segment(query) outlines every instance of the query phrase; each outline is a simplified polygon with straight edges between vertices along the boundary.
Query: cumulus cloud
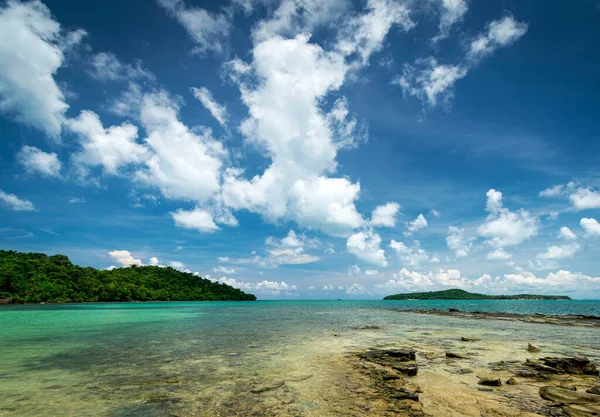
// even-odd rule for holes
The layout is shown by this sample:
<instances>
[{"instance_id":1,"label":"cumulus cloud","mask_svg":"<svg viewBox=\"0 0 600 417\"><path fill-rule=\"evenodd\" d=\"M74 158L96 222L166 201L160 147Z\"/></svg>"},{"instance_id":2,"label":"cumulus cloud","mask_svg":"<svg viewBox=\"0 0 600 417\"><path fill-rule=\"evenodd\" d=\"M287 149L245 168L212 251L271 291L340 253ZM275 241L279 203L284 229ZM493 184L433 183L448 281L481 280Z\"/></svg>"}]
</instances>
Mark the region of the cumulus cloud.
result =
<instances>
[{"instance_id":1,"label":"cumulus cloud","mask_svg":"<svg viewBox=\"0 0 600 417\"><path fill-rule=\"evenodd\" d=\"M359 259L367 263L383 267L387 267L388 263L385 256L385 251L380 248L381 241L381 237L371 229L367 229L353 234L347 239L347 250Z\"/></svg>"},{"instance_id":2,"label":"cumulus cloud","mask_svg":"<svg viewBox=\"0 0 600 417\"><path fill-rule=\"evenodd\" d=\"M182 270L186 267L185 266L182 262L178 261L171 261L168 265L175 269Z\"/></svg>"},{"instance_id":3,"label":"cumulus cloud","mask_svg":"<svg viewBox=\"0 0 600 417\"><path fill-rule=\"evenodd\" d=\"M560 184L548 188L540 192L539 195L542 197L555 197L563 195L565 186Z\"/></svg>"},{"instance_id":4,"label":"cumulus cloud","mask_svg":"<svg viewBox=\"0 0 600 417\"><path fill-rule=\"evenodd\" d=\"M577 238L576 234L570 229L568 227L564 226L560 228L559 237L560 238L566 240L576 240Z\"/></svg>"},{"instance_id":5,"label":"cumulus cloud","mask_svg":"<svg viewBox=\"0 0 600 417\"><path fill-rule=\"evenodd\" d=\"M351 295L363 295L370 294L370 292L366 286L367 285L356 283L352 283L352 284L346 287L345 292L346 294Z\"/></svg>"},{"instance_id":6,"label":"cumulus cloud","mask_svg":"<svg viewBox=\"0 0 600 417\"><path fill-rule=\"evenodd\" d=\"M266 239L266 244L272 247L267 250L268 258L260 260L262 262L276 266L284 264L289 264L294 265L311 263L320 260L320 257L309 254L305 252L305 247L313 246L314 242L310 240L304 235L299 235L293 230L289 230L288 235L280 240L270 237Z\"/></svg>"},{"instance_id":7,"label":"cumulus cloud","mask_svg":"<svg viewBox=\"0 0 600 417\"><path fill-rule=\"evenodd\" d=\"M1 190L0 191L0 200L3 204L5 206L11 210L16 211L31 211L35 210L33 203L27 200L20 198L13 194L7 193Z\"/></svg>"},{"instance_id":8,"label":"cumulus cloud","mask_svg":"<svg viewBox=\"0 0 600 417\"><path fill-rule=\"evenodd\" d=\"M206 232L210 233L219 230L219 228L215 222L211 213L206 210L197 207L192 210L188 211L181 209L171 213L171 214L176 226L184 228L196 230L202 232Z\"/></svg>"},{"instance_id":9,"label":"cumulus cloud","mask_svg":"<svg viewBox=\"0 0 600 417\"><path fill-rule=\"evenodd\" d=\"M117 126L111 126L105 129L98 115L91 111L86 110L81 112L77 118L68 120L67 125L71 131L78 135L81 150L74 154L72 158L82 176L87 176L91 167L101 167L105 173L115 175L119 174L120 169L130 164L142 163L148 157L148 149L136 142L138 131L137 127L127 122Z\"/></svg>"},{"instance_id":10,"label":"cumulus cloud","mask_svg":"<svg viewBox=\"0 0 600 417\"><path fill-rule=\"evenodd\" d=\"M159 4L169 12L186 30L188 34L197 46L193 51L203 54L209 51L216 53L221 53L225 50L227 41L231 27L231 23L229 15L222 13L212 13L202 8L187 6L183 0L157 0Z\"/></svg>"},{"instance_id":11,"label":"cumulus cloud","mask_svg":"<svg viewBox=\"0 0 600 417\"><path fill-rule=\"evenodd\" d=\"M582 218L580 221L580 226L584 229L586 237L587 236L599 236L600 234L600 224L596 219L592 218Z\"/></svg>"},{"instance_id":12,"label":"cumulus cloud","mask_svg":"<svg viewBox=\"0 0 600 417\"><path fill-rule=\"evenodd\" d=\"M560 259L569 258L573 256L580 249L580 245L577 243L571 243L569 244L561 245L559 246L553 245L547 248L546 252L538 254L536 258L544 260L555 259Z\"/></svg>"},{"instance_id":13,"label":"cumulus cloud","mask_svg":"<svg viewBox=\"0 0 600 417\"><path fill-rule=\"evenodd\" d=\"M228 116L227 111L225 105L221 105L217 103L208 89L204 87L198 88L192 87L191 90L192 93L202 104L211 114L219 123L219 124L225 128Z\"/></svg>"},{"instance_id":14,"label":"cumulus cloud","mask_svg":"<svg viewBox=\"0 0 600 417\"><path fill-rule=\"evenodd\" d=\"M568 196L570 200L574 209L578 210L595 209L600 208L600 192L594 190L590 188L579 188L573 193Z\"/></svg>"},{"instance_id":15,"label":"cumulus cloud","mask_svg":"<svg viewBox=\"0 0 600 417\"><path fill-rule=\"evenodd\" d=\"M503 206L502 197L502 193L491 188L487 193L487 199L486 210L490 213L484 223L479 226L478 230L478 234L483 237L488 239L487 242L491 245L497 247L513 246L521 243L536 235L538 231L538 218L529 214L528 212L522 209L516 212L511 211Z\"/></svg>"},{"instance_id":16,"label":"cumulus cloud","mask_svg":"<svg viewBox=\"0 0 600 417\"><path fill-rule=\"evenodd\" d=\"M151 257L149 263L150 266L157 266L162 265L157 257Z\"/></svg>"},{"instance_id":17,"label":"cumulus cloud","mask_svg":"<svg viewBox=\"0 0 600 417\"><path fill-rule=\"evenodd\" d=\"M507 260L511 258L512 258L512 254L505 252L503 248L498 248L493 251L489 252L486 257L486 259L491 260Z\"/></svg>"},{"instance_id":18,"label":"cumulus cloud","mask_svg":"<svg viewBox=\"0 0 600 417\"><path fill-rule=\"evenodd\" d=\"M419 214L417 218L416 218L412 221L408 223L407 224L407 230L406 235L410 235L415 232L428 226L428 222L427 219L422 215L424 214Z\"/></svg>"},{"instance_id":19,"label":"cumulus cloud","mask_svg":"<svg viewBox=\"0 0 600 417\"><path fill-rule=\"evenodd\" d=\"M288 284L284 281L278 282L265 280L257 282L252 282L238 281L233 278L222 277L217 279L207 278L208 279L240 289L247 292L263 293L275 295L281 295L279 294L289 295L297 290L297 286Z\"/></svg>"},{"instance_id":20,"label":"cumulus cloud","mask_svg":"<svg viewBox=\"0 0 600 417\"><path fill-rule=\"evenodd\" d=\"M17 155L17 160L28 173L51 177L60 177L60 173L62 165L56 153L48 153L43 151L38 148L31 146L23 146Z\"/></svg>"},{"instance_id":21,"label":"cumulus cloud","mask_svg":"<svg viewBox=\"0 0 600 417\"><path fill-rule=\"evenodd\" d=\"M463 257L467 257L471 250L473 245L472 241L473 239L467 236L465 230L461 228L453 226L450 226L448 230L448 234L446 238L447 247L454 252L455 256L459 258Z\"/></svg>"},{"instance_id":22,"label":"cumulus cloud","mask_svg":"<svg viewBox=\"0 0 600 417\"><path fill-rule=\"evenodd\" d=\"M370 225L374 226L391 227L396 227L396 216L401 207L398 203L390 202L383 205L379 206L372 212Z\"/></svg>"},{"instance_id":23,"label":"cumulus cloud","mask_svg":"<svg viewBox=\"0 0 600 417\"><path fill-rule=\"evenodd\" d=\"M360 275L362 271L360 267L358 265L354 265L348 268L348 275L353 276Z\"/></svg>"},{"instance_id":24,"label":"cumulus cloud","mask_svg":"<svg viewBox=\"0 0 600 417\"><path fill-rule=\"evenodd\" d=\"M236 274L236 269L234 268L230 268L223 266L219 266L217 267L213 267L213 272L217 273L221 273L229 275L234 274Z\"/></svg>"},{"instance_id":25,"label":"cumulus cloud","mask_svg":"<svg viewBox=\"0 0 600 417\"><path fill-rule=\"evenodd\" d=\"M114 250L108 253L111 258L116 262L125 267L133 265L140 266L143 264L141 259L137 259L133 257L133 256L129 251L125 250Z\"/></svg>"},{"instance_id":26,"label":"cumulus cloud","mask_svg":"<svg viewBox=\"0 0 600 417\"><path fill-rule=\"evenodd\" d=\"M404 264L411 266L418 266L423 263L431 260L426 250L422 249L420 246L420 242L414 241L411 247L402 242L398 242L391 239L390 246L397 254L400 258Z\"/></svg>"},{"instance_id":27,"label":"cumulus cloud","mask_svg":"<svg viewBox=\"0 0 600 417\"><path fill-rule=\"evenodd\" d=\"M59 137L64 119L64 115L69 106L65 101L65 97L54 77L57 71L65 63L65 52L79 42L86 32L80 30L65 33L58 22L53 19L49 10L41 1L22 2L11 0L0 6L0 112L12 117L17 121L43 131L53 137Z\"/></svg>"}]
</instances>

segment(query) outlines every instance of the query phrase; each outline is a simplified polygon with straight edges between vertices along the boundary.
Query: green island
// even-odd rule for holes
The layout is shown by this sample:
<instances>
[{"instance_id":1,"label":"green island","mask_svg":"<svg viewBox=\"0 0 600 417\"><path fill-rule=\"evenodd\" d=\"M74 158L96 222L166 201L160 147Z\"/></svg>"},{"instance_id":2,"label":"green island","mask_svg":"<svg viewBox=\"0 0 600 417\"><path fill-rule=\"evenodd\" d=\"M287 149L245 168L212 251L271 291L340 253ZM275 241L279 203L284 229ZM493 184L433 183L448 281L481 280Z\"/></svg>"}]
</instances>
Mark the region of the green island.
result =
<instances>
[{"instance_id":1,"label":"green island","mask_svg":"<svg viewBox=\"0 0 600 417\"><path fill-rule=\"evenodd\" d=\"M449 289L449 290L425 292L407 293L390 295L383 298L386 300L571 300L571 298L567 296L543 295L528 294L506 295L488 295L472 293L459 289Z\"/></svg>"},{"instance_id":2,"label":"green island","mask_svg":"<svg viewBox=\"0 0 600 417\"><path fill-rule=\"evenodd\" d=\"M170 267L148 266L133 266L108 270L100 270L90 267L83 267L72 264L68 257L60 254L51 256L41 253L28 253L0 250L0 303L41 303L145 301L245 301L256 300L255 296L227 285L207 280L190 273L181 272Z\"/></svg>"}]
</instances>

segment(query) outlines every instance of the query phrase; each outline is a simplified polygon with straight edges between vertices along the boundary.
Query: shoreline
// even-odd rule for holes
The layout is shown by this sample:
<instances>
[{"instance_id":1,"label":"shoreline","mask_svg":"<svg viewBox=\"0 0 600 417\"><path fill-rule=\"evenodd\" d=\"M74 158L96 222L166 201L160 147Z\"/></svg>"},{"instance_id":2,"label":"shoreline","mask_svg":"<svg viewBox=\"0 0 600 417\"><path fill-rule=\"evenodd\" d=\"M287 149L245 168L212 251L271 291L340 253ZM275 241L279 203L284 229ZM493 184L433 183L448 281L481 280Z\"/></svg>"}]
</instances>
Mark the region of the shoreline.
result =
<instances>
[{"instance_id":1,"label":"shoreline","mask_svg":"<svg viewBox=\"0 0 600 417\"><path fill-rule=\"evenodd\" d=\"M547 324L567 326L594 327L600 327L600 316L571 314L561 315L551 315L538 313L528 314L509 313L503 312L463 311L453 308L447 310L429 309L402 309L392 308L390 310L402 313L407 313L453 317L476 320L493 320L518 321L530 323Z\"/></svg>"}]
</instances>

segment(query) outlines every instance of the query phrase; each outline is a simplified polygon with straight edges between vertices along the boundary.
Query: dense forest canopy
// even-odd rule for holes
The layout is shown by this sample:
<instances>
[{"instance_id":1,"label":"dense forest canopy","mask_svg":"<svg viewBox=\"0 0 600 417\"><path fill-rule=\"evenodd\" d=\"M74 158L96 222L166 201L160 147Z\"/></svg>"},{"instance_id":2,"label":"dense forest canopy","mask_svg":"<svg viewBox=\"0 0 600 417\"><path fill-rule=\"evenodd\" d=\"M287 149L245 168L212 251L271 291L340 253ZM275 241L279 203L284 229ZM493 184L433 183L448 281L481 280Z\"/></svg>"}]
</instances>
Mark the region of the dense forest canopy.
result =
<instances>
[{"instance_id":1,"label":"dense forest canopy","mask_svg":"<svg viewBox=\"0 0 600 417\"><path fill-rule=\"evenodd\" d=\"M384 300L407 300L411 299L424 300L514 300L533 299L570 300L570 297L565 296L543 295L526 294L510 295L487 295L472 293L458 289L448 289L450 290L428 292L408 293L391 295L384 298Z\"/></svg>"},{"instance_id":2,"label":"dense forest canopy","mask_svg":"<svg viewBox=\"0 0 600 417\"><path fill-rule=\"evenodd\" d=\"M116 301L235 301L256 300L255 296L227 285L213 282L188 273L181 272L169 267L147 266L134 266L109 270L98 270L94 268L73 265L67 256L61 255L50 256L40 253L26 253L0 250L0 298L18 303L37 302L93 302Z\"/></svg>"}]
</instances>

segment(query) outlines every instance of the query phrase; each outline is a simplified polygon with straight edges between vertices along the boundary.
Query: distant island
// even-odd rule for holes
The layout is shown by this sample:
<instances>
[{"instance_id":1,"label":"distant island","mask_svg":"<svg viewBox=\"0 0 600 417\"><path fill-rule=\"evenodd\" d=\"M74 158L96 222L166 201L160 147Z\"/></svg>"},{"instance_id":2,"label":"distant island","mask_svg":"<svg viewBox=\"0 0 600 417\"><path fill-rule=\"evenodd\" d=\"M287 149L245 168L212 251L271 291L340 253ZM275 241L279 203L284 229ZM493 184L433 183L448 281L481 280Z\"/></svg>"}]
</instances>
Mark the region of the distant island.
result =
<instances>
[{"instance_id":1,"label":"distant island","mask_svg":"<svg viewBox=\"0 0 600 417\"><path fill-rule=\"evenodd\" d=\"M0 250L0 303L45 303L139 301L243 301L256 300L255 296L227 285L207 280L190 273L181 272L170 267L146 266L134 266L101 271L91 267L82 267L72 264L68 257L63 255L48 256L42 253L26 253Z\"/></svg>"},{"instance_id":2,"label":"distant island","mask_svg":"<svg viewBox=\"0 0 600 417\"><path fill-rule=\"evenodd\" d=\"M450 290L439 291L408 293L391 295L384 297L384 300L571 300L571 298L567 296L543 295L528 294L508 295L488 295L472 293L459 289L448 289Z\"/></svg>"}]
</instances>

